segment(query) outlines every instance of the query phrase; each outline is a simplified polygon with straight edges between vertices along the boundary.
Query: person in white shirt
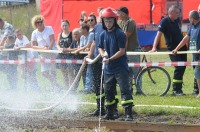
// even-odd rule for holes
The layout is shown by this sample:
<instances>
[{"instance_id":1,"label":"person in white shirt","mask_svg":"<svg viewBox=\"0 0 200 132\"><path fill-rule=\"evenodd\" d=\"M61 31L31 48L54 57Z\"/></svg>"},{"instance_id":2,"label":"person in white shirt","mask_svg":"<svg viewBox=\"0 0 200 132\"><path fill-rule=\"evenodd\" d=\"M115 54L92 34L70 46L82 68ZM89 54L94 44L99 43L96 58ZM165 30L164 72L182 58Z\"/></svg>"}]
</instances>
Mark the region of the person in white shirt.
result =
<instances>
[{"instance_id":1,"label":"person in white shirt","mask_svg":"<svg viewBox=\"0 0 200 132\"><path fill-rule=\"evenodd\" d=\"M56 50L56 45L55 41L54 32L51 26L45 26L44 23L44 17L40 15L37 15L32 18L32 25L35 29L32 33L31 40L31 44L33 49L48 50ZM59 90L60 92L60 87L57 82L56 71L56 64L54 63L41 63L41 71L43 76L49 80L51 84L52 90ZM56 59L57 54L51 53L53 54L41 52L40 55L41 58L48 59Z\"/></svg>"},{"instance_id":2,"label":"person in white shirt","mask_svg":"<svg viewBox=\"0 0 200 132\"><path fill-rule=\"evenodd\" d=\"M27 73L28 71L27 77L27 81L29 85L30 89L30 90L35 91L39 91L40 89L38 85L38 82L36 76L37 68L37 64L33 62L26 62L27 66ZM23 33L21 29L16 29L15 31L15 35L16 37L14 49L16 50L20 50L22 48L31 48L31 45L29 40L28 39ZM34 51L27 51L27 59L33 58L37 58L38 57L38 53ZM21 64L21 77L24 78L25 76L25 71L24 64ZM25 52L22 51L21 55L20 55L22 60L25 60Z\"/></svg>"}]
</instances>

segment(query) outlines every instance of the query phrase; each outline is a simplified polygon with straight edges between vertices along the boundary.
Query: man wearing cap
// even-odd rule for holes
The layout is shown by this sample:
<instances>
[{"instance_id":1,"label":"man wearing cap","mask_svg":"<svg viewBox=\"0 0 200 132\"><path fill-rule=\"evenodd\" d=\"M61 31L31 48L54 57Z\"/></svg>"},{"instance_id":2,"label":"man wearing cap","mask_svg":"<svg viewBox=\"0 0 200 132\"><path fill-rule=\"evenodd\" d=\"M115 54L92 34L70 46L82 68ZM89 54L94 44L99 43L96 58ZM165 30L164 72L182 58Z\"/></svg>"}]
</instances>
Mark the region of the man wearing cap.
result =
<instances>
[{"instance_id":1,"label":"man wearing cap","mask_svg":"<svg viewBox=\"0 0 200 132\"><path fill-rule=\"evenodd\" d=\"M119 8L117 13L120 20L119 19L118 24L122 30L123 30L126 35L127 39L126 40L126 49L127 51L140 52L141 50L139 45L137 32L136 25L135 21L131 18L129 16L129 10L127 9L128 8L123 6ZM130 83L132 87L132 78L137 75L139 68L140 67L134 67L130 68L129 69ZM136 55L132 56L128 56L128 61L131 62L140 62L140 55ZM137 88L136 94L140 94L139 90Z\"/></svg>"}]
</instances>

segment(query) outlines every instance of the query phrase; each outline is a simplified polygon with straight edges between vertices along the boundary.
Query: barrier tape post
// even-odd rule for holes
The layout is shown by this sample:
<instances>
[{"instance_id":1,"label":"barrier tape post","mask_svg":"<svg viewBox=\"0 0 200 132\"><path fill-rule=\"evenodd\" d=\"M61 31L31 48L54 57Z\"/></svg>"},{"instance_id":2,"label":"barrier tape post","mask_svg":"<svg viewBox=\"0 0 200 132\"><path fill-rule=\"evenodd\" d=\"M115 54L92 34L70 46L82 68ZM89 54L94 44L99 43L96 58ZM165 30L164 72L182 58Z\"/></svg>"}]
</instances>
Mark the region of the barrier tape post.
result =
<instances>
[{"instance_id":1,"label":"barrier tape post","mask_svg":"<svg viewBox=\"0 0 200 132\"><path fill-rule=\"evenodd\" d=\"M28 87L27 82L27 78L28 74L27 69L27 51L23 51L21 52L25 54L25 58L24 69L24 89L27 93L27 85Z\"/></svg>"}]
</instances>

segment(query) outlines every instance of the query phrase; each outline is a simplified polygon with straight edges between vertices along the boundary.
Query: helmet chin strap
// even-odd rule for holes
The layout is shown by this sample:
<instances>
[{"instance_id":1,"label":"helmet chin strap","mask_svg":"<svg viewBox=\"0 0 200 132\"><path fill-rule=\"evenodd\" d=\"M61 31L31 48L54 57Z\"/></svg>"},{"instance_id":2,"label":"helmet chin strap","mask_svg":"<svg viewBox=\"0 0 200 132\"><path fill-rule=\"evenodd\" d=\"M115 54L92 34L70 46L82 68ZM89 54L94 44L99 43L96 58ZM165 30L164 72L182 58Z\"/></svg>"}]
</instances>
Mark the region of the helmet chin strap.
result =
<instances>
[{"instance_id":1,"label":"helmet chin strap","mask_svg":"<svg viewBox=\"0 0 200 132\"><path fill-rule=\"evenodd\" d=\"M110 31L114 30L115 26L113 23L113 26L109 29L107 28L108 31Z\"/></svg>"}]
</instances>

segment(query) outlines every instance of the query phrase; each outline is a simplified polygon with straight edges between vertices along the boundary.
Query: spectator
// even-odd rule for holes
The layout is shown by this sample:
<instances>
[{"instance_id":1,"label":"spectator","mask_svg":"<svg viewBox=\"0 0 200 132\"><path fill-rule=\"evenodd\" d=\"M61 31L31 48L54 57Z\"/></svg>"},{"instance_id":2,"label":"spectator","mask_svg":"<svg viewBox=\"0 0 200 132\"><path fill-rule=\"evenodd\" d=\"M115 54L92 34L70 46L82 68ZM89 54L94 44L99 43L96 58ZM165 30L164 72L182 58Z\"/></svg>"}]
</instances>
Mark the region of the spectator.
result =
<instances>
[{"instance_id":1,"label":"spectator","mask_svg":"<svg viewBox=\"0 0 200 132\"><path fill-rule=\"evenodd\" d=\"M105 115L105 101L104 88L102 87L101 86L101 80L102 64L102 59L99 59L96 63L92 64L93 81L93 84L96 95L96 99L97 107L90 115L94 116ZM103 30L101 20L99 23L95 25L94 30L94 40L90 48L90 50L87 56L86 57L91 59L96 58L99 54L98 50L99 42L99 38L100 34L105 30ZM99 12L99 17L101 17L102 10L100 14ZM102 88L102 94L101 92L101 88ZM100 112L101 110L101 114Z\"/></svg>"},{"instance_id":2,"label":"spectator","mask_svg":"<svg viewBox=\"0 0 200 132\"><path fill-rule=\"evenodd\" d=\"M82 24L80 28L81 33L82 35L80 39L80 45L79 50L78 48L75 52L75 54L79 54L80 51L89 51L91 45L93 41L94 35L94 33L90 32L89 34L89 26L86 24ZM83 92L86 93L91 93L91 89L92 85L91 81L92 79L92 75L91 71L88 71L86 75L85 85L84 86L85 88ZM86 70L92 70L90 69L86 68L88 69Z\"/></svg>"},{"instance_id":3,"label":"spectator","mask_svg":"<svg viewBox=\"0 0 200 132\"><path fill-rule=\"evenodd\" d=\"M117 12L120 19L118 22L118 24L122 30L123 30L126 35L126 50L129 51L136 52L140 52L141 50L140 46L139 45L137 31L136 25L135 21L131 18L129 16L129 11L127 7L122 6L122 7L119 8ZM136 77L139 70L139 67L129 67L129 71L130 81L131 87L133 84L133 78L135 78ZM140 55L135 55L133 56L127 56L129 62L140 62ZM141 94L139 89L136 89L136 94Z\"/></svg>"},{"instance_id":4,"label":"spectator","mask_svg":"<svg viewBox=\"0 0 200 132\"><path fill-rule=\"evenodd\" d=\"M75 28L72 33L72 36L73 40L70 46L67 50L69 51L67 52L71 52L77 50L80 45L80 40L81 34L79 28ZM70 68L72 69L69 69L75 73L72 76L72 80L74 80L80 69L81 65L79 64L72 64ZM69 54L71 55L71 59L80 60L82 60L85 56L86 55L80 54ZM85 86L86 74L86 68L85 68L82 74L82 77L84 86ZM75 92L77 90L79 83L78 83L74 86L73 91Z\"/></svg>"},{"instance_id":5,"label":"spectator","mask_svg":"<svg viewBox=\"0 0 200 132\"><path fill-rule=\"evenodd\" d=\"M199 94L199 90L197 82L197 81L194 77L194 89L192 94ZM198 10L199 16L200 14L200 5L199 3ZM193 66L193 69L195 69L195 66Z\"/></svg>"},{"instance_id":6,"label":"spectator","mask_svg":"<svg viewBox=\"0 0 200 132\"><path fill-rule=\"evenodd\" d=\"M7 38L7 36L15 36L14 33L14 27L10 24L5 21L1 18L0 19L0 30L1 28L0 33L0 46L4 46L5 41Z\"/></svg>"},{"instance_id":7,"label":"spectator","mask_svg":"<svg viewBox=\"0 0 200 132\"><path fill-rule=\"evenodd\" d=\"M101 23L101 15L103 8L102 7L98 7L97 12L98 14L97 19L97 23Z\"/></svg>"},{"instance_id":8,"label":"spectator","mask_svg":"<svg viewBox=\"0 0 200 132\"><path fill-rule=\"evenodd\" d=\"M81 27L81 24L86 23L87 23L87 15L86 11L82 11L78 22Z\"/></svg>"},{"instance_id":9,"label":"spectator","mask_svg":"<svg viewBox=\"0 0 200 132\"><path fill-rule=\"evenodd\" d=\"M37 64L33 62L26 62L27 66L27 70L28 74L27 75L27 79L29 86L31 89L31 90L35 91L39 91L40 89L38 85L38 82L36 76L37 68ZM22 34L24 33L19 29L16 29L15 32L16 38L15 45L14 49L17 50L19 50L21 48L31 48L31 46L30 42L26 36ZM33 58L37 58L38 57L38 53L34 51L27 51L27 59ZM24 64L21 64L21 77L23 78L25 77ZM25 60L25 54L26 53L22 52L21 57L22 60Z\"/></svg>"},{"instance_id":10,"label":"spectator","mask_svg":"<svg viewBox=\"0 0 200 132\"><path fill-rule=\"evenodd\" d=\"M17 82L18 78L17 71L17 65L15 64L11 64L5 65L7 64L1 64L0 69L0 70L6 74L9 85L9 89L7 90L12 91L18 90L17 89ZM0 46L1 49L12 49L14 48L15 38L14 36L7 36L4 42L4 46ZM6 60L17 60L18 58L18 52L14 51L10 51L6 54L1 55L1 59Z\"/></svg>"},{"instance_id":11,"label":"spectator","mask_svg":"<svg viewBox=\"0 0 200 132\"><path fill-rule=\"evenodd\" d=\"M193 54L193 60L195 61L199 61L200 59L199 55L200 53L200 36L199 38L200 34L200 18L198 12L193 10L194 11L190 11L189 15L190 27L187 34L178 45L172 52L172 53L176 54L179 49L181 49L181 47L185 46L188 41L189 43L189 49L193 51L198 51L198 54L196 53ZM195 70L194 71L195 77L197 80L198 88L200 88L200 66L195 66ZM197 98L200 98L200 94L199 92Z\"/></svg>"},{"instance_id":12,"label":"spectator","mask_svg":"<svg viewBox=\"0 0 200 132\"><path fill-rule=\"evenodd\" d=\"M44 23L44 17L40 15L37 15L32 18L32 25L35 29L32 33L31 40L31 44L33 49L46 50L55 50L56 48L55 40L54 36L54 32L51 26L45 26ZM52 63L46 64L48 63L42 63L41 66L41 71L43 76L50 81L52 89L53 90L59 91L60 89L60 87L57 82L56 71L56 64ZM41 52L40 55L41 58L48 59L55 59L57 55L48 53Z\"/></svg>"},{"instance_id":13,"label":"spectator","mask_svg":"<svg viewBox=\"0 0 200 132\"><path fill-rule=\"evenodd\" d=\"M117 16L115 12L111 8L107 8L103 11L102 16L102 21L103 29L105 30L100 36L99 52L100 54L103 58L103 63L105 63L104 74L104 84L106 101L107 105L106 107L107 112L104 118L110 120L111 120L115 119L114 115L115 101L116 80L120 87L121 93L122 106L125 108L125 121L131 121L133 120L132 113L133 100L131 92L131 87L129 83L128 66L126 52L126 35L122 32L117 23ZM105 55L105 52L107 52L107 55Z\"/></svg>"},{"instance_id":14,"label":"spectator","mask_svg":"<svg viewBox=\"0 0 200 132\"><path fill-rule=\"evenodd\" d=\"M57 43L57 47L59 51L65 52L70 45L71 45L72 41L72 33L70 31L70 25L68 20L62 20L61 25L62 32L58 35ZM72 83L73 79L72 81L71 75L72 77L72 72L69 68L70 64L65 64L59 63L61 64L57 64L58 68L60 68L63 76L64 82L66 88L69 88ZM57 59L70 59L70 55L68 54L63 53L59 53L57 57Z\"/></svg>"},{"instance_id":15,"label":"spectator","mask_svg":"<svg viewBox=\"0 0 200 132\"><path fill-rule=\"evenodd\" d=\"M168 50L171 51L177 47L177 46L181 41L183 37L180 26L181 24L180 19L178 18L180 11L180 10L177 6L173 5L169 7L168 12L168 16L162 19L158 27L158 31L156 37L155 36L153 47L151 51L153 52L157 51L157 47L161 38L162 34L164 34L165 39L167 47ZM175 66L174 74L173 79L173 95L178 96L183 96L185 95L182 90L183 78L184 73L186 68L185 66ZM173 61L187 61L187 55L185 54L170 55L169 56L172 62ZM188 48L184 45L180 50L181 51L186 51L187 49Z\"/></svg>"}]
</instances>

